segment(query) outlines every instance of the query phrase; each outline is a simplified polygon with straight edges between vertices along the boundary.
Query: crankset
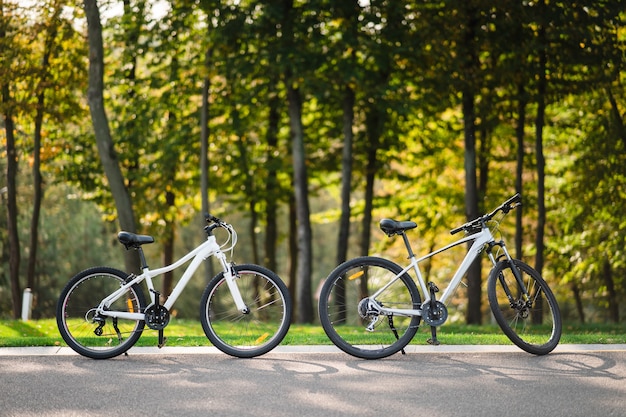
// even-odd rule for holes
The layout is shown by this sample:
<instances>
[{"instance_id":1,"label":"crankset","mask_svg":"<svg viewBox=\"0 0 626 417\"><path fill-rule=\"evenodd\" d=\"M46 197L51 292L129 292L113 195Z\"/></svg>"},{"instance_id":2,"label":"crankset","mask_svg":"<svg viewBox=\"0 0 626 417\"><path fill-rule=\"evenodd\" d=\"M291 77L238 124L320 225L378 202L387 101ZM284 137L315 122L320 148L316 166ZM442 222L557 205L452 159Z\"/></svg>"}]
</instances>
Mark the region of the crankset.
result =
<instances>
[{"instance_id":1,"label":"crankset","mask_svg":"<svg viewBox=\"0 0 626 417\"><path fill-rule=\"evenodd\" d=\"M446 321L448 317L448 313L447 308L442 302L438 301L422 303L422 317L426 324L433 326L438 326L442 325Z\"/></svg>"},{"instance_id":2,"label":"crankset","mask_svg":"<svg viewBox=\"0 0 626 417\"><path fill-rule=\"evenodd\" d=\"M145 322L147 326L151 329L156 330L161 330L165 328L168 324L170 319L170 314L166 307L162 305L157 304L153 304L145 309Z\"/></svg>"}]
</instances>

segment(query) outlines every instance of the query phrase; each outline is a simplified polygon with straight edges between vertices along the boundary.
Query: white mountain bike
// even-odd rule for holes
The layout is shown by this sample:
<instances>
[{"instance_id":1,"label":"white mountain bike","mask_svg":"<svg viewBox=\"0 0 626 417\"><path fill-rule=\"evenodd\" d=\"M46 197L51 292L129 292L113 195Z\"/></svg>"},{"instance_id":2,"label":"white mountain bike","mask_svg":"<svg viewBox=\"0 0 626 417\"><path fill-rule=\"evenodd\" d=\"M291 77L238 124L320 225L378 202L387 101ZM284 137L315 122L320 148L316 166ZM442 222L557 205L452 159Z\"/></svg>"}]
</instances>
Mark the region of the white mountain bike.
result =
<instances>
[{"instance_id":1,"label":"white mountain bike","mask_svg":"<svg viewBox=\"0 0 626 417\"><path fill-rule=\"evenodd\" d=\"M173 264L154 270L149 269L141 245L155 242L151 236L122 232L118 233L118 240L127 248L139 251L142 272L139 276L108 267L94 267L81 272L72 278L61 292L57 307L57 324L61 335L67 344L79 354L96 359L110 358L124 353L139 340L145 325L159 332L158 346L162 347L166 340L162 330L168 325L172 307L202 262L214 255L218 260L223 270L208 283L200 301L200 320L206 336L221 351L236 357L255 357L269 352L283 340L289 329L292 305L286 285L274 272L254 264L237 265L228 261L225 252L232 251L237 242L237 234L232 226L215 217L207 215L205 230L207 238L203 243ZM154 287L152 278L173 270L189 262L189 265L165 302L161 304L159 292ZM228 240L220 246L212 232L219 227L228 232ZM142 281L146 283L150 299L148 304L141 285Z\"/></svg>"},{"instance_id":2,"label":"white mountain bike","mask_svg":"<svg viewBox=\"0 0 626 417\"><path fill-rule=\"evenodd\" d=\"M402 235L411 262L405 268L385 258L367 256L346 261L331 272L321 290L319 304L319 313L322 326L332 342L345 352L360 358L373 359L386 357L404 349L417 332L421 319L432 328L430 343L439 344L435 330L449 318L446 304L473 262L485 251L493 265L488 278L487 287L489 303L495 319L508 338L520 348L532 354L542 355L551 352L558 344L562 330L561 316L557 302L551 290L536 270L519 260L512 258L502 240L496 241L493 235L503 217L522 202L518 193L491 212L452 230L452 235L464 230L466 236L444 247L419 258L415 256L405 232L418 226L414 222L383 219L379 227L389 236ZM440 298L435 298L439 290L433 282L425 283L419 264L453 247L471 242L468 252ZM416 275L418 287L410 275L411 271ZM498 213L502 213L497 221L492 221Z\"/></svg>"}]
</instances>

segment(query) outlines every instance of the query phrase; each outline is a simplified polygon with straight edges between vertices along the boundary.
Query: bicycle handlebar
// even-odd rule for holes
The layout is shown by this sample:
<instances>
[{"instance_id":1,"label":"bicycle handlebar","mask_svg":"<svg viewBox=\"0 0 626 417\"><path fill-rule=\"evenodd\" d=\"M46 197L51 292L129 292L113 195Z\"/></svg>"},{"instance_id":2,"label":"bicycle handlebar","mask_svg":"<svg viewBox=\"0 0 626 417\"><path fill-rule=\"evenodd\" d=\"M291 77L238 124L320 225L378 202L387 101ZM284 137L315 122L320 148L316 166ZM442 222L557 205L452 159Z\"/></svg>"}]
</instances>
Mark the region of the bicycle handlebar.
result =
<instances>
[{"instance_id":1,"label":"bicycle handlebar","mask_svg":"<svg viewBox=\"0 0 626 417\"><path fill-rule=\"evenodd\" d=\"M483 227L484 223L492 219L497 213L501 211L506 214L511 210L521 205L521 195L517 193L507 200L494 210L492 212L464 224L463 225L453 229L449 232L453 235L463 230L469 232L477 230Z\"/></svg>"},{"instance_id":2,"label":"bicycle handlebar","mask_svg":"<svg viewBox=\"0 0 626 417\"><path fill-rule=\"evenodd\" d=\"M219 227L225 227L227 224L220 219L208 213L205 213L205 219L208 225L205 228L207 235L211 235L213 230L214 230Z\"/></svg>"}]
</instances>

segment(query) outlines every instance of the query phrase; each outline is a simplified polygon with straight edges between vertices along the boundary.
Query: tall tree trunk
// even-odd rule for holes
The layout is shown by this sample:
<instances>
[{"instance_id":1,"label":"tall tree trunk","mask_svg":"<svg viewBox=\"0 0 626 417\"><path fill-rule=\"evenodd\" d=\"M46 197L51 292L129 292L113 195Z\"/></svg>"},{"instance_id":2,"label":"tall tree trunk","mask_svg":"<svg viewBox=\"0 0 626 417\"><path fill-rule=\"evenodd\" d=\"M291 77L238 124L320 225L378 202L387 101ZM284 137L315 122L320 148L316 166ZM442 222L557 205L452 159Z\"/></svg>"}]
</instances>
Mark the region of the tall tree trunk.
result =
<instances>
[{"instance_id":1,"label":"tall tree trunk","mask_svg":"<svg viewBox=\"0 0 626 417\"><path fill-rule=\"evenodd\" d=\"M312 263L312 234L310 220L310 212L308 196L308 179L301 112L302 107L300 93L298 89L292 86L290 81L287 85L287 91L291 131L295 202L296 206L298 259L296 279L298 283L296 295L298 312L297 322L302 323L309 323L313 321L314 315L312 300L312 284L311 279Z\"/></svg>"},{"instance_id":2,"label":"tall tree trunk","mask_svg":"<svg viewBox=\"0 0 626 417\"><path fill-rule=\"evenodd\" d=\"M351 215L350 204L352 172L352 154L354 111L354 107L355 97L354 92L349 85L344 86L343 109L343 134L344 140L343 144L342 159L341 213L340 217L338 238L336 264L338 265L346 261L347 257L350 227L350 221ZM339 309L341 315L336 319L340 321L345 319L345 309L343 305L345 298L345 286L343 282L337 282L337 294L335 298L335 302L341 305ZM366 283L361 283L361 287L365 287Z\"/></svg>"},{"instance_id":3,"label":"tall tree trunk","mask_svg":"<svg viewBox=\"0 0 626 417\"><path fill-rule=\"evenodd\" d=\"M104 86L103 78L104 66L102 30L97 0L84 0L85 13L87 21L89 49L89 76L88 101L98 150L102 166L108 181L115 204L120 227L128 232L135 232L136 228L131 199L124 182L111 135L104 104L103 92ZM136 251L126 251L125 266L127 271L137 271L139 263Z\"/></svg>"},{"instance_id":4,"label":"tall tree trunk","mask_svg":"<svg viewBox=\"0 0 626 417\"><path fill-rule=\"evenodd\" d=\"M545 118L547 79L547 51L546 28L542 21L540 25L538 33L539 52L539 73L537 97L537 111L535 123L536 130L535 135L535 140L537 180L537 221L535 245L536 247L535 268L541 275L544 262L544 239L546 214L545 203L545 159L543 151L543 130ZM543 19L545 15L545 0L540 0L539 5L540 19Z\"/></svg>"},{"instance_id":5,"label":"tall tree trunk","mask_svg":"<svg viewBox=\"0 0 626 417\"><path fill-rule=\"evenodd\" d=\"M478 58L476 54L475 38L478 21L477 12L474 6L464 2L465 30L460 47L460 56L464 57L463 67L462 108L464 123L464 141L465 149L464 154L465 176L465 207L467 220L473 220L479 216L478 204L477 181L475 108L475 86L478 68ZM468 307L466 313L466 320L468 324L478 324L482 323L481 305L482 289L481 264L478 259L469 269L467 274L468 290Z\"/></svg>"},{"instance_id":6,"label":"tall tree trunk","mask_svg":"<svg viewBox=\"0 0 626 417\"><path fill-rule=\"evenodd\" d=\"M526 107L527 101L524 83L520 81L518 85L518 105L516 131L517 149L516 174L516 192L523 196L523 182L524 160L524 135L526 112ZM523 255L523 227L522 223L523 217L523 206L516 209L515 255L517 259L522 259Z\"/></svg>"},{"instance_id":7,"label":"tall tree trunk","mask_svg":"<svg viewBox=\"0 0 626 417\"><path fill-rule=\"evenodd\" d=\"M17 201L17 189L16 180L18 169L18 160L14 132L14 125L10 92L10 88L8 84L3 84L1 87L2 101L4 109L3 117L6 136L7 168L6 172L7 196L7 228L9 248L9 276L10 276L13 316L16 319L20 317L22 296L21 298L20 271L20 246L17 221L18 214ZM0 31L0 38L5 36Z\"/></svg>"},{"instance_id":8,"label":"tall tree trunk","mask_svg":"<svg viewBox=\"0 0 626 417\"><path fill-rule=\"evenodd\" d=\"M272 79L270 86L269 97L269 108L268 127L266 139L267 145L267 175L265 199L265 209L266 229L264 246L265 250L264 262L266 267L273 271L277 271L276 251L278 236L277 217L279 193L278 172L280 162L277 157L278 145L278 132L280 119L279 106L280 101L276 92L276 82Z\"/></svg>"},{"instance_id":9,"label":"tall tree trunk","mask_svg":"<svg viewBox=\"0 0 626 417\"><path fill-rule=\"evenodd\" d=\"M35 295L37 291L35 280L37 254L38 252L38 235L41 206L43 199L43 184L41 172L41 134L45 109L45 90L48 79L50 58L53 52L54 44L57 33L58 16L60 15L62 9L59 5L55 5L49 20L50 24L47 28L41 65L41 73L37 95L37 104L34 125L33 158L33 165L32 169L33 179L33 211L31 219L30 234L30 246L27 273L27 287L32 289Z\"/></svg>"},{"instance_id":10,"label":"tall tree trunk","mask_svg":"<svg viewBox=\"0 0 626 417\"><path fill-rule=\"evenodd\" d=\"M213 47L209 47L205 54L204 69L206 73L203 81L202 90L202 102L200 110L200 121L201 127L200 142L201 152L200 156L201 198L202 212L203 220L205 215L210 213L209 190L209 138L210 130L209 126L210 114L210 109L209 98L211 86L211 75L213 52ZM212 261L204 262L205 280L207 284L214 275L214 269ZM210 15L208 15L208 33L212 30Z\"/></svg>"},{"instance_id":11,"label":"tall tree trunk","mask_svg":"<svg viewBox=\"0 0 626 417\"><path fill-rule=\"evenodd\" d=\"M380 146L380 133L383 125L382 116L376 106L372 106L366 114L366 133L368 142L367 147L367 162L365 175L364 208L362 223L361 238L361 255L366 257L369 253L369 249L371 241L372 216L374 205L374 189L376 177L379 165L377 157L377 151ZM364 278L360 282L360 287L361 297L366 297L368 294L367 287L368 283Z\"/></svg>"},{"instance_id":12,"label":"tall tree trunk","mask_svg":"<svg viewBox=\"0 0 626 417\"><path fill-rule=\"evenodd\" d=\"M292 149L293 179L297 242L296 293L295 303L297 311L296 322L303 323L313 322L314 316L312 297L312 281L311 277L312 265L312 233L310 219L310 210L308 196L308 174L306 164L306 158L304 142L304 133L302 121L302 100L300 92L295 80L298 74L294 73L291 63L287 63L284 69L284 83L286 87ZM282 29L285 49L290 50L295 47L295 19L293 15L293 0L285 0L282 5L283 11Z\"/></svg>"},{"instance_id":13,"label":"tall tree trunk","mask_svg":"<svg viewBox=\"0 0 626 417\"><path fill-rule=\"evenodd\" d=\"M371 236L372 218L375 180L378 168L377 151L380 145L380 131L382 124L379 111L372 105L366 115L367 155L367 160L365 176L364 207L360 244L361 244L360 251L362 256L368 255L370 246ZM367 284L361 280L364 287Z\"/></svg>"},{"instance_id":14,"label":"tall tree trunk","mask_svg":"<svg viewBox=\"0 0 626 417\"><path fill-rule=\"evenodd\" d=\"M545 204L545 160L543 152L543 129L545 118L546 97L547 83L547 45L545 24L542 20L538 28L539 59L539 75L537 91L537 112L535 122L536 130L535 137L535 141L537 180L537 223L535 241L536 252L535 259L535 268L541 276L544 263L544 240L546 213ZM539 19L545 19L545 0L540 0L539 5ZM533 323L540 324L542 320L541 314L534 314L532 318ZM535 311L541 311L542 305L537 305Z\"/></svg>"},{"instance_id":15,"label":"tall tree trunk","mask_svg":"<svg viewBox=\"0 0 626 417\"><path fill-rule=\"evenodd\" d=\"M291 194L289 201L289 232L288 236L289 252L290 265L289 266L289 280L290 284L289 291L291 298L296 305L297 301L297 289L300 284L297 279L298 263L298 249L297 226L297 218L295 196ZM292 321L295 321L297 314L297 304L296 307L292 309Z\"/></svg>"},{"instance_id":16,"label":"tall tree trunk","mask_svg":"<svg viewBox=\"0 0 626 417\"><path fill-rule=\"evenodd\" d=\"M20 317L22 296L21 298L20 272L20 246L17 220L18 216L17 199L17 186L16 181L18 170L18 159L14 133L13 109L14 105L11 96L11 87L7 81L0 86L0 98L3 111L2 115L4 123L6 138L7 165L6 172L7 231L8 237L9 278L11 286L12 309L13 317L16 319ZM7 36L6 30L4 25L0 25L0 39L4 41ZM0 0L0 17L2 21L6 18L4 12L4 5Z\"/></svg>"},{"instance_id":17,"label":"tall tree trunk","mask_svg":"<svg viewBox=\"0 0 626 417\"><path fill-rule=\"evenodd\" d=\"M343 143L341 173L342 180L341 189L341 213L340 217L336 263L337 265L347 260L348 245L351 213L350 206L352 175L352 149L353 137L354 111L355 97L354 90L347 84L344 88L343 105Z\"/></svg>"},{"instance_id":18,"label":"tall tree trunk","mask_svg":"<svg viewBox=\"0 0 626 417\"><path fill-rule=\"evenodd\" d=\"M249 216L250 214L250 222L248 228L248 234L251 240L252 252L252 262L259 265L259 254L258 241L256 231L258 223L258 214L256 209L257 201L257 191L255 187L254 178L251 169L249 165L248 146L245 135L241 128L239 110L235 109L231 112L233 130L236 136L236 146L239 151L240 156L239 161L239 167L240 171L243 175L243 183L245 187Z\"/></svg>"}]
</instances>

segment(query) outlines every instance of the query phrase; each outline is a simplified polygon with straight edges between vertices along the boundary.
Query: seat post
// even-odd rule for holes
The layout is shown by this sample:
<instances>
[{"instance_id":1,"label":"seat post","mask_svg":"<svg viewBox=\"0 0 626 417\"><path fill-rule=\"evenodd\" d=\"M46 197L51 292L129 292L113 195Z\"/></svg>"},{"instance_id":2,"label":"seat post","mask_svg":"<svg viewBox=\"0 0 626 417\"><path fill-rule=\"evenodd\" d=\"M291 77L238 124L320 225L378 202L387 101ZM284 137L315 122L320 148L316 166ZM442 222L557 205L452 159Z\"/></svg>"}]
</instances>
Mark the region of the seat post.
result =
<instances>
[{"instance_id":1,"label":"seat post","mask_svg":"<svg viewBox=\"0 0 626 417\"><path fill-rule=\"evenodd\" d=\"M148 268L148 267L143 250L141 246L139 245L135 247L137 248L136 249L139 253L140 260L141 266L141 271L143 271Z\"/></svg>"},{"instance_id":2,"label":"seat post","mask_svg":"<svg viewBox=\"0 0 626 417\"><path fill-rule=\"evenodd\" d=\"M405 231L401 231L400 234L401 234L408 252L409 256L409 258L413 258L415 256L414 254L408 238Z\"/></svg>"}]
</instances>

